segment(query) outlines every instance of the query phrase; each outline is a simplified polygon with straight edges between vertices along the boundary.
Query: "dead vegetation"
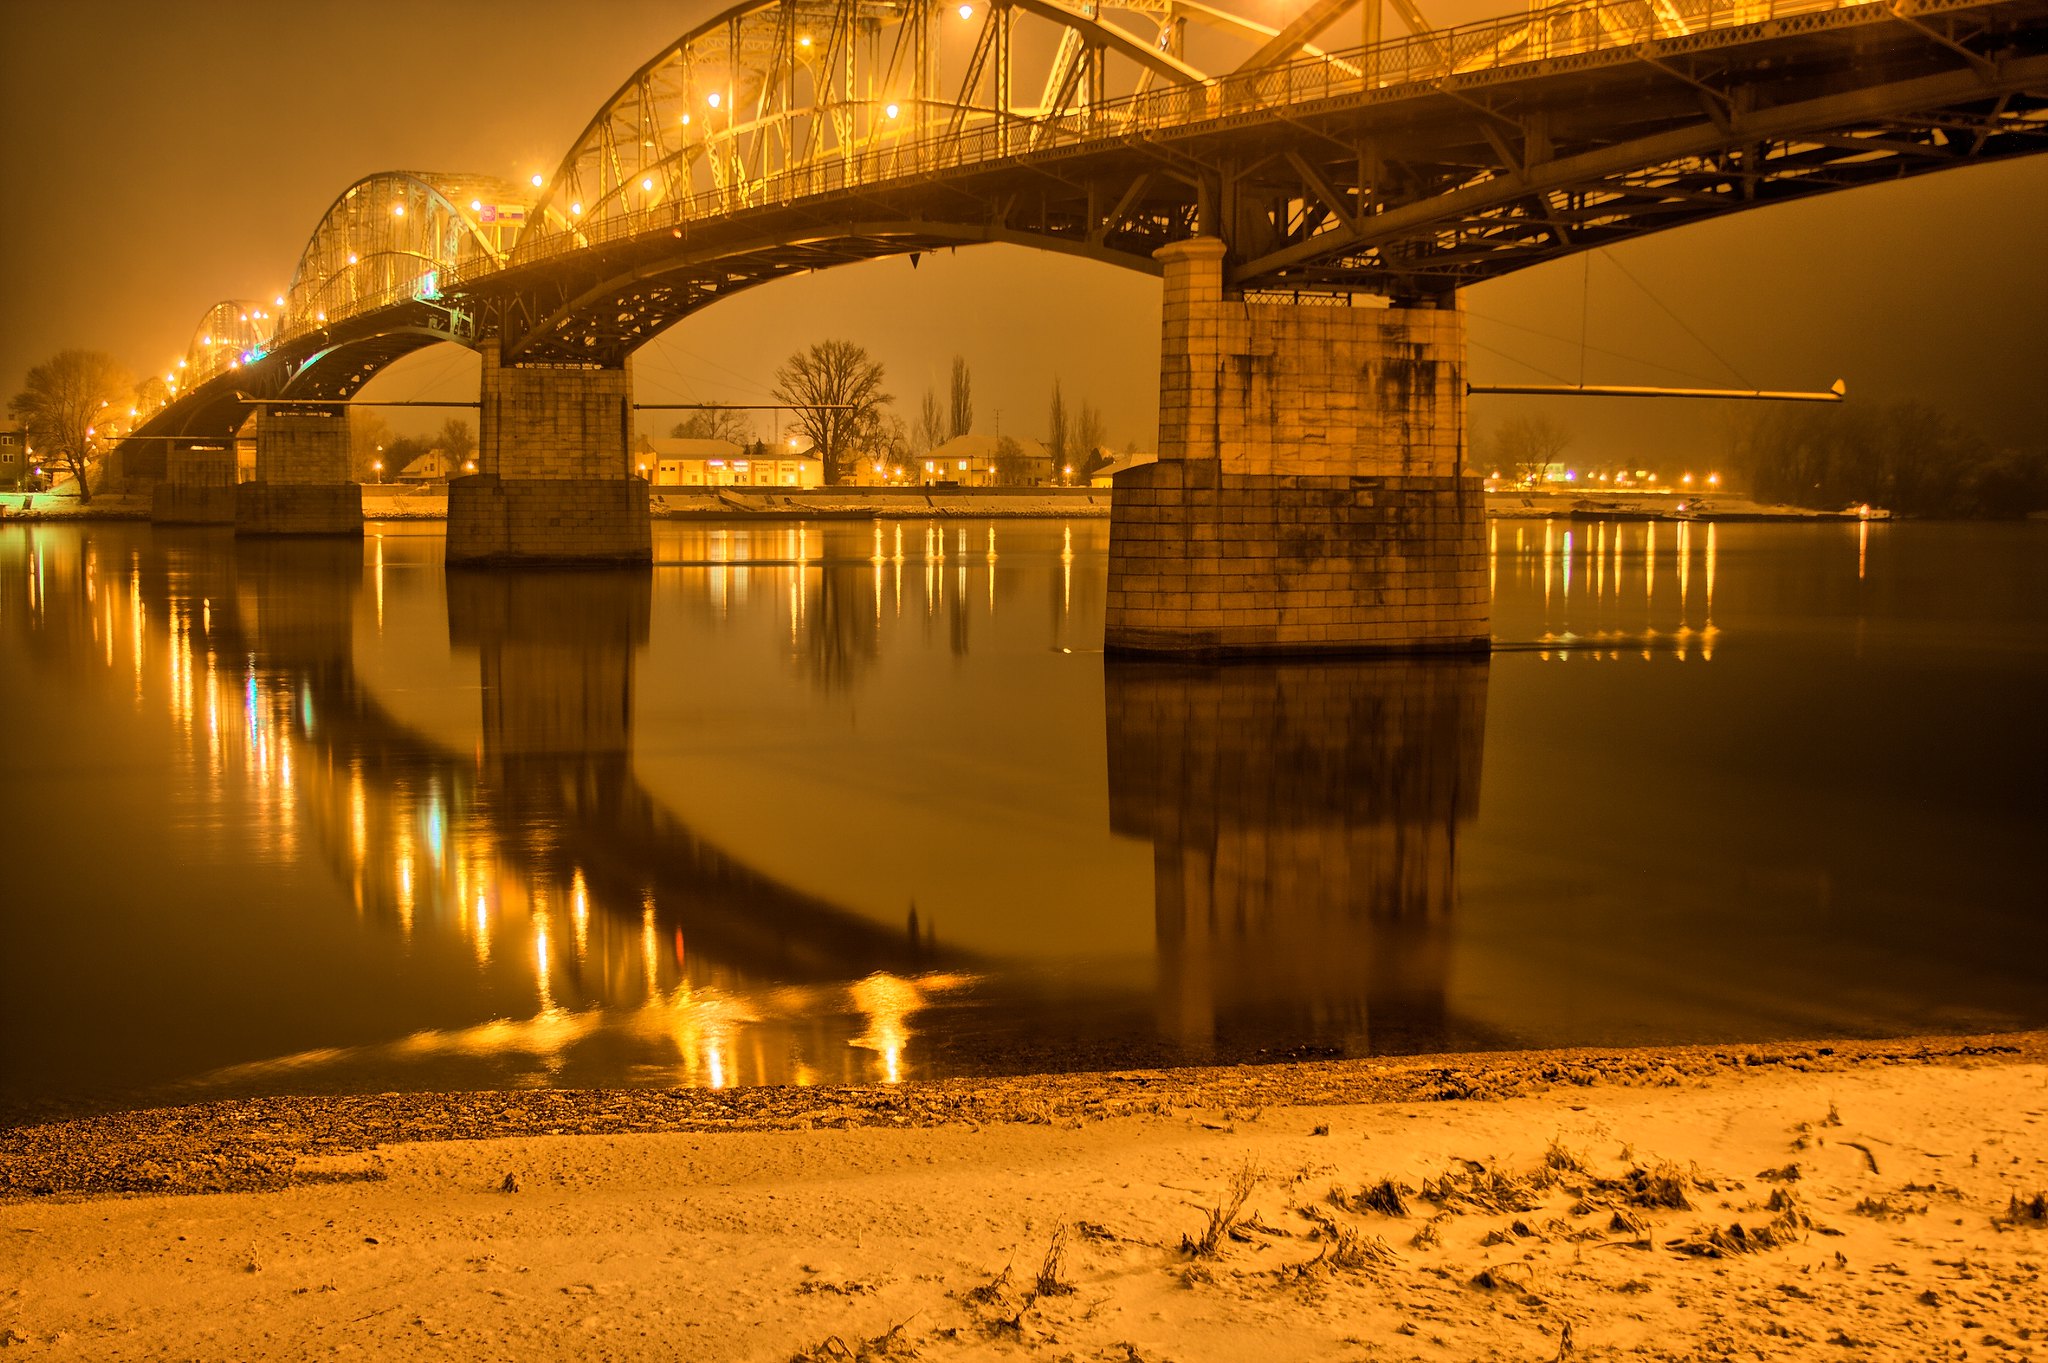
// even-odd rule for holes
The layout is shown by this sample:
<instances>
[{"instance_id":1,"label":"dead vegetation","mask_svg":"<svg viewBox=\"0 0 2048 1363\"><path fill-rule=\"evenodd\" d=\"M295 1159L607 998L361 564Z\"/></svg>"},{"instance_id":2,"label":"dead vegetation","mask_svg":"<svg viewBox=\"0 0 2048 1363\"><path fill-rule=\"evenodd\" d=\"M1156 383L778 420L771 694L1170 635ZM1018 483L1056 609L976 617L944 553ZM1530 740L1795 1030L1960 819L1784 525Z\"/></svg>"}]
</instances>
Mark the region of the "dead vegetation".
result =
<instances>
[{"instance_id":1,"label":"dead vegetation","mask_svg":"<svg viewBox=\"0 0 2048 1363\"><path fill-rule=\"evenodd\" d=\"M1068 1228L1063 1224L1055 1230L1045 1256L1034 1280L1033 1292L1036 1297L1053 1297L1073 1294L1075 1287L1064 1277L1064 1247Z\"/></svg>"},{"instance_id":2,"label":"dead vegetation","mask_svg":"<svg viewBox=\"0 0 2048 1363\"><path fill-rule=\"evenodd\" d=\"M1683 1237L1667 1242L1666 1248L1687 1256L1711 1258L1733 1257L1784 1248L1803 1241L1808 1233L1839 1234L1817 1224L1804 1209L1796 1194L1786 1187L1774 1190L1764 1209L1776 1213L1771 1220L1762 1226L1751 1228L1736 1222L1724 1227L1697 1228Z\"/></svg>"},{"instance_id":3,"label":"dead vegetation","mask_svg":"<svg viewBox=\"0 0 2048 1363\"><path fill-rule=\"evenodd\" d=\"M1255 1163L1248 1160L1232 1177L1217 1205L1209 1210L1205 1223L1199 1235L1182 1235L1181 1251L1190 1257L1199 1259L1213 1257L1218 1251L1223 1241L1238 1223L1245 1203L1261 1178Z\"/></svg>"},{"instance_id":4,"label":"dead vegetation","mask_svg":"<svg viewBox=\"0 0 2048 1363\"><path fill-rule=\"evenodd\" d=\"M850 1345L840 1336L835 1334L792 1355L789 1363L870 1363L874 1360L901 1360L918 1358L921 1354L906 1334L907 1321L894 1326L879 1335L857 1341Z\"/></svg>"},{"instance_id":5,"label":"dead vegetation","mask_svg":"<svg viewBox=\"0 0 2048 1363\"><path fill-rule=\"evenodd\" d=\"M1392 1217L1406 1217L1410 1211L1403 1195L1415 1192L1414 1188L1396 1184L1390 1179L1383 1178L1377 1183L1365 1185L1356 1194L1348 1194L1339 1186L1333 1186L1326 1197L1331 1205L1354 1212L1373 1212Z\"/></svg>"},{"instance_id":6,"label":"dead vegetation","mask_svg":"<svg viewBox=\"0 0 2048 1363\"><path fill-rule=\"evenodd\" d=\"M2037 1227L2048 1226L2048 1192L2038 1191L2027 1197L2015 1192L2010 1197L2007 1212L2001 1220L2002 1224L2017 1227Z\"/></svg>"}]
</instances>

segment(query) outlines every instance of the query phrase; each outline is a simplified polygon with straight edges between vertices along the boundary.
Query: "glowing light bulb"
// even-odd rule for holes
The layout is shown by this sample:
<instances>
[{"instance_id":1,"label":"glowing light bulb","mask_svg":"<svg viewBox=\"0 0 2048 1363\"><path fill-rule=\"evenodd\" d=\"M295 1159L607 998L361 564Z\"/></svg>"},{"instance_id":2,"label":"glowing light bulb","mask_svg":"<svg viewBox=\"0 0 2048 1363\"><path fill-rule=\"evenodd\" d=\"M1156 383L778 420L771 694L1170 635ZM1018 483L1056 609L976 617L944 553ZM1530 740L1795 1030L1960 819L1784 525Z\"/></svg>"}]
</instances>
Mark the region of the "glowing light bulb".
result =
<instances>
[{"instance_id":1,"label":"glowing light bulb","mask_svg":"<svg viewBox=\"0 0 2048 1363\"><path fill-rule=\"evenodd\" d=\"M716 92L712 92L708 97L707 101L709 106L715 109L721 106L721 95Z\"/></svg>"},{"instance_id":2,"label":"glowing light bulb","mask_svg":"<svg viewBox=\"0 0 2048 1363\"><path fill-rule=\"evenodd\" d=\"M971 19L973 14L973 9L971 5L963 4L959 8L959 17L964 20Z\"/></svg>"},{"instance_id":3,"label":"glowing light bulb","mask_svg":"<svg viewBox=\"0 0 2048 1363\"><path fill-rule=\"evenodd\" d=\"M893 102L885 106L885 116L889 119L894 119L898 117L899 111L899 106Z\"/></svg>"},{"instance_id":4,"label":"glowing light bulb","mask_svg":"<svg viewBox=\"0 0 2048 1363\"><path fill-rule=\"evenodd\" d=\"M405 208L403 204L395 204L393 208L393 216L401 218L405 216Z\"/></svg>"},{"instance_id":5,"label":"glowing light bulb","mask_svg":"<svg viewBox=\"0 0 2048 1363\"><path fill-rule=\"evenodd\" d=\"M654 186L651 177L642 179L642 190L652 192Z\"/></svg>"},{"instance_id":6,"label":"glowing light bulb","mask_svg":"<svg viewBox=\"0 0 2048 1363\"><path fill-rule=\"evenodd\" d=\"M571 210L572 215L580 215L581 211L581 205L579 201L571 204Z\"/></svg>"},{"instance_id":7,"label":"glowing light bulb","mask_svg":"<svg viewBox=\"0 0 2048 1363\"><path fill-rule=\"evenodd\" d=\"M531 183L533 187L538 188L542 187L543 183L543 176L536 174L531 177Z\"/></svg>"},{"instance_id":8,"label":"glowing light bulb","mask_svg":"<svg viewBox=\"0 0 2048 1363\"><path fill-rule=\"evenodd\" d=\"M688 126L691 122L691 115L687 112L681 115L680 120L681 125Z\"/></svg>"},{"instance_id":9,"label":"glowing light bulb","mask_svg":"<svg viewBox=\"0 0 2048 1363\"><path fill-rule=\"evenodd\" d=\"M807 35L799 37L798 45L803 48L809 48L812 44L812 39Z\"/></svg>"},{"instance_id":10,"label":"glowing light bulb","mask_svg":"<svg viewBox=\"0 0 2048 1363\"><path fill-rule=\"evenodd\" d=\"M473 200L471 206L473 212L481 212L482 205L480 200Z\"/></svg>"}]
</instances>

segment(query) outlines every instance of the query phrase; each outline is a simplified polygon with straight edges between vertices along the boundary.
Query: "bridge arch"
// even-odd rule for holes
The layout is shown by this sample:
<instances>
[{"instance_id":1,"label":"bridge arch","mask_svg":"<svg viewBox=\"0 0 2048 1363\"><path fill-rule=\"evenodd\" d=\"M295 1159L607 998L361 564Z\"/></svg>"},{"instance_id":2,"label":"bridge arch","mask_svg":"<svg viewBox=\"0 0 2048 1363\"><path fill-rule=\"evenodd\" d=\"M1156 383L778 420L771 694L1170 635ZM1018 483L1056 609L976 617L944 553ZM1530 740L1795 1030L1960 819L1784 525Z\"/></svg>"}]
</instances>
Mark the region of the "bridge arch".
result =
<instances>
[{"instance_id":1,"label":"bridge arch","mask_svg":"<svg viewBox=\"0 0 2048 1363\"><path fill-rule=\"evenodd\" d=\"M1152 39L1056 0L745 0L688 32L636 70L588 124L567 153L512 255L521 264L590 245L888 179L954 168L1030 148L1033 128L1049 119L1090 118L1109 101L1160 85L1198 86L1205 75L1175 54L1167 6L1131 9L1158 30Z\"/></svg>"},{"instance_id":2,"label":"bridge arch","mask_svg":"<svg viewBox=\"0 0 2048 1363\"><path fill-rule=\"evenodd\" d=\"M188 392L240 366L243 356L261 345L269 333L271 321L261 303L247 299L229 299L215 304L204 313L193 331L177 374L171 377L175 393Z\"/></svg>"},{"instance_id":3,"label":"bridge arch","mask_svg":"<svg viewBox=\"0 0 2048 1363\"><path fill-rule=\"evenodd\" d=\"M531 195L495 176L389 170L363 178L346 188L323 215L301 255L291 284L278 308L272 343L331 329L359 315L411 300L433 300L460 284L502 267L527 218Z\"/></svg>"}]
</instances>

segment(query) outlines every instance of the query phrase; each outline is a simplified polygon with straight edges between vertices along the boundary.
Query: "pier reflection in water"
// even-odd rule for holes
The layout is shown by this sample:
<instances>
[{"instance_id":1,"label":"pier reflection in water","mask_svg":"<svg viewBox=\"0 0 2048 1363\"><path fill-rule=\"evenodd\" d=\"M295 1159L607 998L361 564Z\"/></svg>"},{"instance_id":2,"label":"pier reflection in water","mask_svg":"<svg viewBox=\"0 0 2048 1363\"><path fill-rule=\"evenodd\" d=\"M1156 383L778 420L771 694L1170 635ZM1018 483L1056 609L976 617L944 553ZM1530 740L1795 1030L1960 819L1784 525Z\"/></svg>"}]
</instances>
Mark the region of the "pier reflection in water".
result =
<instances>
[{"instance_id":1,"label":"pier reflection in water","mask_svg":"<svg viewBox=\"0 0 2048 1363\"><path fill-rule=\"evenodd\" d=\"M1187 665L1112 661L1107 665L1105 706L1112 826L1153 844L1161 1032L1195 1053L1233 1037L1226 1054L1291 1036L1296 1054L1440 1050L1459 1039L1447 1014L1450 918L1456 907L1458 829L1477 812L1488 666L1484 658Z\"/></svg>"}]
</instances>

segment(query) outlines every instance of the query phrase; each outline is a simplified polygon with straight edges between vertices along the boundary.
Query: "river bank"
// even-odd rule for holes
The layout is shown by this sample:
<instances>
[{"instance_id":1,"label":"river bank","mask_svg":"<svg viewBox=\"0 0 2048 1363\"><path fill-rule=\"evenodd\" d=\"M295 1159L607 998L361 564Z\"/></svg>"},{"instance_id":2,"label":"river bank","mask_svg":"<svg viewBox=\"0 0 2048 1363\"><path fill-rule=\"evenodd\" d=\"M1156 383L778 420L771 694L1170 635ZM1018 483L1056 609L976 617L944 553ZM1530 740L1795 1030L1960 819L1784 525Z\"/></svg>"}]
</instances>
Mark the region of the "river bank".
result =
<instances>
[{"instance_id":1,"label":"river bank","mask_svg":"<svg viewBox=\"0 0 2048 1363\"><path fill-rule=\"evenodd\" d=\"M524 1357L1237 1359L1712 1358L2048 1357L2037 1284L2048 1235L2032 1199L2048 1187L2048 1033L1966 1039L1362 1061L827 1090L475 1094L260 1100L16 1129L0 1143L0 1339L48 1358Z\"/></svg>"}]
</instances>

